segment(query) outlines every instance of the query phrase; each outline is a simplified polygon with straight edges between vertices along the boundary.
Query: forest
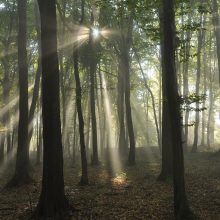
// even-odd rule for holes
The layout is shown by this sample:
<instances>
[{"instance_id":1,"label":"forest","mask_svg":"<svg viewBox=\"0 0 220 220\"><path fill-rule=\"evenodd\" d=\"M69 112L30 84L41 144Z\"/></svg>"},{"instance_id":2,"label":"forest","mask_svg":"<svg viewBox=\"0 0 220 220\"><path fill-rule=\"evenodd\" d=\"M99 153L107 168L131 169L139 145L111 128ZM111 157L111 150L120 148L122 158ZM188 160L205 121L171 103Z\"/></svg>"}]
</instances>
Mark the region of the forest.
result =
<instances>
[{"instance_id":1,"label":"forest","mask_svg":"<svg viewBox=\"0 0 220 220\"><path fill-rule=\"evenodd\" d=\"M0 0L0 220L115 220L133 220L138 219L153 220L220 220L220 11L220 0L29 0Z\"/></svg>"}]
</instances>

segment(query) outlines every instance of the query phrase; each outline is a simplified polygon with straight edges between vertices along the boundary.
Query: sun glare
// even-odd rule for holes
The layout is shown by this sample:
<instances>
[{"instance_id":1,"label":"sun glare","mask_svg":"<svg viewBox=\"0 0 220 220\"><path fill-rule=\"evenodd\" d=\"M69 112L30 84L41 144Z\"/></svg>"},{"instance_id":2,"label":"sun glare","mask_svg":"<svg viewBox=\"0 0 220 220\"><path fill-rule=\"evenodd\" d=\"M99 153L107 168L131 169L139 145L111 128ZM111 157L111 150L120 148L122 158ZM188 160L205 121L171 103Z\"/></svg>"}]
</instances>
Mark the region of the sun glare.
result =
<instances>
[{"instance_id":1,"label":"sun glare","mask_svg":"<svg viewBox=\"0 0 220 220\"><path fill-rule=\"evenodd\" d=\"M92 30L92 35L94 38L95 39L99 38L101 34L101 32L97 27L93 27Z\"/></svg>"}]
</instances>

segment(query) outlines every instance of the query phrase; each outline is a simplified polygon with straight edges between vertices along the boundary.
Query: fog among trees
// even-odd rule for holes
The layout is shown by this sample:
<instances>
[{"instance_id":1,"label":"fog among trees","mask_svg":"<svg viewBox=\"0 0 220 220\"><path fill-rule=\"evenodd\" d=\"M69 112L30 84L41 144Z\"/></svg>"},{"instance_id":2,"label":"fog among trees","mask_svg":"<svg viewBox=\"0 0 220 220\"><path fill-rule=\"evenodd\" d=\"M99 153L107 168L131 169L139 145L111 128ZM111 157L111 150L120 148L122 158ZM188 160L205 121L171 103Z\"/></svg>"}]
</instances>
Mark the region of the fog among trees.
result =
<instances>
[{"instance_id":1,"label":"fog among trees","mask_svg":"<svg viewBox=\"0 0 220 220\"><path fill-rule=\"evenodd\" d=\"M158 0L154 1L142 0L17 0L0 0L0 219L6 220L25 219L89 219L93 220L134 219L178 220L203 219L220 219L220 34L220 2L216 0Z\"/></svg>"}]
</instances>

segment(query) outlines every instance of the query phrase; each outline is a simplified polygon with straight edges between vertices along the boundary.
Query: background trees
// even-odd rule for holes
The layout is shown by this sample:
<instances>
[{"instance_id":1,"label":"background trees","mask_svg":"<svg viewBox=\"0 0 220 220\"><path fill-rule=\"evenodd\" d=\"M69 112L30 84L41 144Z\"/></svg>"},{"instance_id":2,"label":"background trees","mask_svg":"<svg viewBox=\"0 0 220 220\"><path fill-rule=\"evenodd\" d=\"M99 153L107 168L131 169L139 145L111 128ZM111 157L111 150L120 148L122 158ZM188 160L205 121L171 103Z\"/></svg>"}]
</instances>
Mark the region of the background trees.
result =
<instances>
[{"instance_id":1,"label":"background trees","mask_svg":"<svg viewBox=\"0 0 220 220\"><path fill-rule=\"evenodd\" d=\"M161 173L158 179L165 180L169 177L174 176L176 216L183 216L180 207L188 208L185 196L183 152L188 156L190 152L209 152L218 150L219 136L219 68L218 27L219 22L218 1L176 1L175 6L173 1L124 1L108 0L98 1L63 0L48 2L38 1L41 14L41 26L37 10L38 6L35 1L11 1L5 0L0 2L0 47L1 51L0 58L1 107L0 116L1 125L0 136L0 162L2 171L7 169L7 165L17 161L15 168L16 178L22 179L21 183L26 183L30 166L29 161L33 166L33 161L41 161L41 144L43 139L44 150L43 186L38 211L43 215L53 215L55 206L62 208L67 205L64 194L63 171L63 155L65 165L74 165L80 172L82 186L88 184L88 164L107 166L112 176L116 175L122 171L124 164L135 165L141 155L148 151L148 157L142 159L146 161L161 161ZM48 213L44 213L43 206L47 199L53 201L52 194L59 198L58 204L51 203ZM42 73L42 92L40 88L40 77ZM57 184L50 187L55 178ZM17 88L19 83L19 93Z\"/></svg>"}]
</instances>

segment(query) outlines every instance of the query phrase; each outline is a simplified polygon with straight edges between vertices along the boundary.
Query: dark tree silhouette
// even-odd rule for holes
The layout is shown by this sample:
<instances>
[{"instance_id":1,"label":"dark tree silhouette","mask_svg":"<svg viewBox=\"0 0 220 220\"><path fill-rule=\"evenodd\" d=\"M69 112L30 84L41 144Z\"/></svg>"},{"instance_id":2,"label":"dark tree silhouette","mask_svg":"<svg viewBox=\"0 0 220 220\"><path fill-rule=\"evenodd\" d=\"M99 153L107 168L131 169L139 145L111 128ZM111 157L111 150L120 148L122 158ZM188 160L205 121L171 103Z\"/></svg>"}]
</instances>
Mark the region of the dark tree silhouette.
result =
<instances>
[{"instance_id":1,"label":"dark tree silhouette","mask_svg":"<svg viewBox=\"0 0 220 220\"><path fill-rule=\"evenodd\" d=\"M68 206L68 202L65 196L64 191L63 164L63 156L61 138L60 106L59 91L59 73L57 49L57 34L56 11L55 0L38 0L41 22L41 38L42 48L41 52L42 56L42 106L43 128L43 169L42 188L36 212L36 215L44 218L57 216L61 216Z\"/></svg>"},{"instance_id":2,"label":"dark tree silhouette","mask_svg":"<svg viewBox=\"0 0 220 220\"><path fill-rule=\"evenodd\" d=\"M160 6L160 25L161 37L160 44L162 57L161 55L161 61L162 69L161 67L162 73L162 157L161 172L157 180L164 181L169 177L172 176L173 172L172 167L173 169L172 158L172 153L173 155L172 148L171 125L169 113L169 108L168 103L166 98L167 96L166 84L165 76L166 78L165 65L165 60L163 55L164 51L164 47L162 38L163 36L163 16L162 9Z\"/></svg>"},{"instance_id":3,"label":"dark tree silhouette","mask_svg":"<svg viewBox=\"0 0 220 220\"><path fill-rule=\"evenodd\" d=\"M29 159L28 154L29 154L28 149L28 72L27 61L26 38L26 31L27 25L26 27L27 20L26 16L27 16L26 12L27 4L26 0L19 0L18 3L18 19L19 23L18 36L18 58L19 80L19 113L18 136L18 144L16 160L16 164L15 171L14 175L12 179L8 184L8 186L14 186L24 184L30 182L31 179L28 172Z\"/></svg>"},{"instance_id":4,"label":"dark tree silhouette","mask_svg":"<svg viewBox=\"0 0 220 220\"><path fill-rule=\"evenodd\" d=\"M164 65L162 66L165 76L163 80L165 80L166 89L166 93L167 97L164 97L167 101L169 113L171 124L171 130L173 157L173 167L174 201L174 213L176 219L190 219L191 215L190 209L189 209L185 190L184 169L184 164L182 144L181 120L180 107L180 99L178 93L177 78L175 68L175 23L174 4L174 0L163 0L163 22L162 26L163 32L163 39L162 37L164 47L162 51L162 55L164 60Z\"/></svg>"},{"instance_id":5,"label":"dark tree silhouette","mask_svg":"<svg viewBox=\"0 0 220 220\"><path fill-rule=\"evenodd\" d=\"M95 97L95 76L97 64L97 61L95 56L97 56L96 51L96 44L95 39L94 39L92 34L92 30L90 30L89 39L89 48L90 52L89 63L90 84L90 107L91 115L92 133L92 147L93 151L92 158L92 165L98 165L99 163L98 152L97 133L96 111L96 109L95 104L96 106ZM94 23L93 14L92 16L92 24Z\"/></svg>"}]
</instances>

